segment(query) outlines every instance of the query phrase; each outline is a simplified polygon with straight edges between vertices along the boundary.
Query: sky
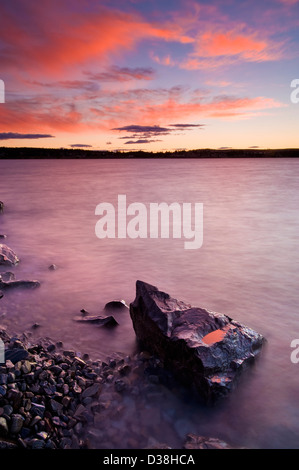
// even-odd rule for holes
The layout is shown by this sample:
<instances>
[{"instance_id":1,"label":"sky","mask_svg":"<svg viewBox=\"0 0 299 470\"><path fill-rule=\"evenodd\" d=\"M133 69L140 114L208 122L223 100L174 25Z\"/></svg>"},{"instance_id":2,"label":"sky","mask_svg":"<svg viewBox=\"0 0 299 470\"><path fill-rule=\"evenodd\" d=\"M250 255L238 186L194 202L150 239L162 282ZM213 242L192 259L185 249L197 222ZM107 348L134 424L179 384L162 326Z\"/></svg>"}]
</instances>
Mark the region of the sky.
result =
<instances>
[{"instance_id":1,"label":"sky","mask_svg":"<svg viewBox=\"0 0 299 470\"><path fill-rule=\"evenodd\" d=\"M139 150L155 152L207 148L299 148L299 103L291 101L292 81L299 78L299 0L221 0L217 1L177 0L78 0L11 0L0 4L0 85L0 146L17 147L84 148L94 150L126 151Z\"/></svg>"}]
</instances>

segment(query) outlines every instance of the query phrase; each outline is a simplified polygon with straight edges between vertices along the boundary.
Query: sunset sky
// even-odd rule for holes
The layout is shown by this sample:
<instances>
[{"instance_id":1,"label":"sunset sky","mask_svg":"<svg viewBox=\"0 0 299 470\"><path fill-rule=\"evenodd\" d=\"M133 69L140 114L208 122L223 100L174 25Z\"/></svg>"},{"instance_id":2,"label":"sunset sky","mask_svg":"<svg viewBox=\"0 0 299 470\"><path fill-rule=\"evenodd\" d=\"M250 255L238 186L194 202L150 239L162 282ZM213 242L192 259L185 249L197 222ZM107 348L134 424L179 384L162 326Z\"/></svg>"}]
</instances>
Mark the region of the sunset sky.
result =
<instances>
[{"instance_id":1,"label":"sunset sky","mask_svg":"<svg viewBox=\"0 0 299 470\"><path fill-rule=\"evenodd\" d=\"M217 1L177 0L80 0L11 0L0 3L0 77L5 83L5 103L0 103L0 146L109 149L162 151L180 149L216 148L274 148L299 147L299 105L291 102L291 81L299 77L299 0L221 0Z\"/></svg>"}]
</instances>

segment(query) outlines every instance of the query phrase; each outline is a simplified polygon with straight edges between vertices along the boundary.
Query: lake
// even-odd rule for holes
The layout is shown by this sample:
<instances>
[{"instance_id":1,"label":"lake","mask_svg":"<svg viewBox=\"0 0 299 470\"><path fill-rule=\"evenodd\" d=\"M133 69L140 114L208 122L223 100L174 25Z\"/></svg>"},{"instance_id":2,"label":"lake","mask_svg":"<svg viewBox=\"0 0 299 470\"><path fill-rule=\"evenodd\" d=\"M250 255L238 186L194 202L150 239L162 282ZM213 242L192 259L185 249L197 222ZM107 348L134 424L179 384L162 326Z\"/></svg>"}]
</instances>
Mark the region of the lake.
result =
<instances>
[{"instance_id":1,"label":"lake","mask_svg":"<svg viewBox=\"0 0 299 470\"><path fill-rule=\"evenodd\" d=\"M299 448L299 365L291 362L291 341L299 337L298 304L299 160L286 158L180 159L152 159L98 160L0 160L0 198L5 204L5 211L0 217L0 232L7 235L5 243L15 251L20 259L19 265L10 269L0 266L0 272L12 270L18 279L35 279L41 282L40 288L28 291L22 289L7 293L0 302L0 324L6 326L9 332L17 334L31 330L34 340L46 336L56 341L63 341L65 347L102 359L116 351L132 354L137 348L129 312L123 312L116 315L119 326L111 330L73 321L83 307L92 314L102 314L104 305L110 300L123 299L129 304L135 297L135 282L139 279L154 285L176 298L213 311L224 313L266 336L267 343L253 367L245 371L239 385L222 404L209 410L195 403L182 402L169 394L167 403L159 403L160 434L169 445L176 445L183 430L207 436L220 437L233 445L254 448ZM94 228L99 218L95 213L97 205L104 202L117 206L118 195L126 195L127 203L196 203L203 203L203 245L198 249L184 249L184 239L125 238L98 239ZM168 415L167 426L172 425L175 433L166 436L161 413L171 402L171 411ZM54 272L48 269L51 264L58 265ZM32 330L33 323L41 324L38 329Z\"/></svg>"}]
</instances>

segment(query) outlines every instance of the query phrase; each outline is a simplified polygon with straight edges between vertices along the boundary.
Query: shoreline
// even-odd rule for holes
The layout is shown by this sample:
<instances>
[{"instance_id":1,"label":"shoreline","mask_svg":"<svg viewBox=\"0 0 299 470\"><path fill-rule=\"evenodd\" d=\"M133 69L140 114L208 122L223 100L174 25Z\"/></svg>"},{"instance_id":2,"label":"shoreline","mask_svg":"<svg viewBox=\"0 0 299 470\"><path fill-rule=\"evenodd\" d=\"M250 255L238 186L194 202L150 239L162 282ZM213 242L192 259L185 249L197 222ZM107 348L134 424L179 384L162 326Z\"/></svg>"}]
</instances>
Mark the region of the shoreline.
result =
<instances>
[{"instance_id":1,"label":"shoreline","mask_svg":"<svg viewBox=\"0 0 299 470\"><path fill-rule=\"evenodd\" d=\"M233 158L299 158L299 148L269 149L214 149L206 148L202 149L156 152L149 152L141 150L124 151L96 150L59 148L17 147L0 147L0 160L9 159L66 159L164 159L210 159Z\"/></svg>"},{"instance_id":2,"label":"shoreline","mask_svg":"<svg viewBox=\"0 0 299 470\"><path fill-rule=\"evenodd\" d=\"M138 426L133 410L145 413L145 420L150 418L155 406L143 410L144 405L159 401L164 393L173 393L184 396L185 391L163 366L160 360L145 351L140 351L132 357L121 353L115 353L105 361L89 359L88 355L78 356L71 350L64 350L61 342L54 343L48 338L31 343L30 332L12 338L0 325L0 337L5 345L6 355L11 358L6 360L5 364L0 364L0 449L103 449L107 450L128 449L227 449L234 448L220 439L198 436L188 432L182 438L179 446L172 447L166 442L159 441L147 431L146 426Z\"/></svg>"}]
</instances>

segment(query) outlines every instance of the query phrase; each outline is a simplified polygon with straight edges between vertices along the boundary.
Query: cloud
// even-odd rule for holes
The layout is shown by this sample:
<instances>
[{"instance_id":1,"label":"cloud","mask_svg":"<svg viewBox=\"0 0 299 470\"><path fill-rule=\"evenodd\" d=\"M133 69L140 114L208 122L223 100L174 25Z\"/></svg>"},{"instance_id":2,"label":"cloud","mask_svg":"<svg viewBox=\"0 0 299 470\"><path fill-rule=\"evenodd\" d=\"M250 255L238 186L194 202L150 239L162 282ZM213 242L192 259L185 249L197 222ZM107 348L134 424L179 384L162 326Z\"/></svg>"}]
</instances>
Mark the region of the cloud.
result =
<instances>
[{"instance_id":1,"label":"cloud","mask_svg":"<svg viewBox=\"0 0 299 470\"><path fill-rule=\"evenodd\" d=\"M52 138L54 137L53 135L43 134L25 134L10 132L4 132L0 133L0 140L20 139L37 139L48 138Z\"/></svg>"},{"instance_id":2,"label":"cloud","mask_svg":"<svg viewBox=\"0 0 299 470\"><path fill-rule=\"evenodd\" d=\"M0 55L2 69L15 66L36 75L45 74L54 75L64 70L70 70L80 64L94 63L94 60L109 63L112 57L122 57L124 52L132 51L140 41L155 39L170 42L178 42L186 45L192 38L187 37L179 25L149 21L141 14L136 11L125 12L116 8L104 7L99 3L91 8L84 8L84 2L75 9L69 1L61 2L57 0L45 0L41 3L30 0L26 2L14 0L14 10L5 2L1 4L1 18L2 22L1 33L3 44ZM126 75L124 68L121 76Z\"/></svg>"},{"instance_id":3,"label":"cloud","mask_svg":"<svg viewBox=\"0 0 299 470\"><path fill-rule=\"evenodd\" d=\"M136 141L131 140L126 142L125 141L125 145L132 144L146 144L154 142L161 142L161 140L154 140L144 139L140 139Z\"/></svg>"},{"instance_id":4,"label":"cloud","mask_svg":"<svg viewBox=\"0 0 299 470\"><path fill-rule=\"evenodd\" d=\"M185 129L200 128L206 126L203 124L171 124L168 126L174 127L178 129Z\"/></svg>"},{"instance_id":5,"label":"cloud","mask_svg":"<svg viewBox=\"0 0 299 470\"><path fill-rule=\"evenodd\" d=\"M75 148L92 148L92 145L82 144L70 144L70 147Z\"/></svg>"},{"instance_id":6,"label":"cloud","mask_svg":"<svg viewBox=\"0 0 299 470\"><path fill-rule=\"evenodd\" d=\"M121 127L111 129L114 130L130 132L131 132L135 134L141 133L143 134L158 135L162 133L169 132L169 128L163 127L161 127L157 125L152 126L132 125L129 125Z\"/></svg>"},{"instance_id":7,"label":"cloud","mask_svg":"<svg viewBox=\"0 0 299 470\"><path fill-rule=\"evenodd\" d=\"M111 82L115 81L120 82L125 82L133 80L153 80L155 76L155 70L149 67L134 67L136 68L129 67L125 67L111 66L107 71L101 72L84 72L91 80L98 81Z\"/></svg>"},{"instance_id":8,"label":"cloud","mask_svg":"<svg viewBox=\"0 0 299 470\"><path fill-rule=\"evenodd\" d=\"M190 130L196 128L200 128L204 126L203 124L187 124L184 123L180 124L170 124L168 127L164 126L164 127L157 125L152 126L134 125L129 125L121 127L111 129L132 134L131 139L127 136L122 136L118 138L124 140L129 139L124 145L133 144L146 144L154 142L160 142L163 140L158 140L156 139L152 140L151 137L170 135L170 134L178 130ZM138 139L133 141L132 138Z\"/></svg>"},{"instance_id":9,"label":"cloud","mask_svg":"<svg viewBox=\"0 0 299 470\"><path fill-rule=\"evenodd\" d=\"M47 88L51 88L60 89L58 88L73 90L83 90L91 92L95 92L99 90L99 85L93 82L94 81L84 80L59 80L61 81L46 82L34 81L30 81L27 83L34 85L35 85Z\"/></svg>"}]
</instances>

